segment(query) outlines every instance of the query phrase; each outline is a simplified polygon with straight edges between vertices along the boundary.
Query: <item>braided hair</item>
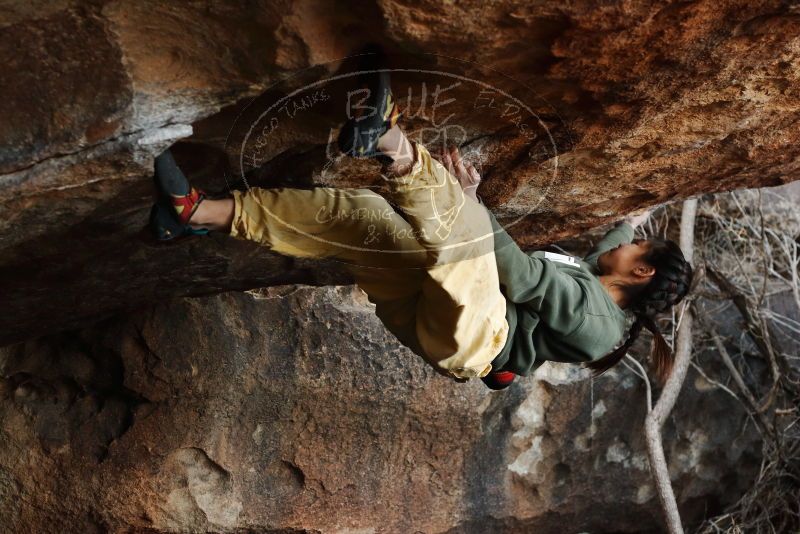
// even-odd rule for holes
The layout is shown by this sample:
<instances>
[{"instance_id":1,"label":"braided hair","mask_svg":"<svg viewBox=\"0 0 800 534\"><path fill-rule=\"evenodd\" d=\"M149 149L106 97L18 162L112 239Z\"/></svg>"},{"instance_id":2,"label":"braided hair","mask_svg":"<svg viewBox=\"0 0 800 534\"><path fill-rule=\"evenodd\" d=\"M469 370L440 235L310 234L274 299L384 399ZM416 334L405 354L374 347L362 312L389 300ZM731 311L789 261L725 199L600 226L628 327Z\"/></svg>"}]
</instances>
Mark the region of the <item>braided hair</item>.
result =
<instances>
[{"instance_id":1,"label":"braided hair","mask_svg":"<svg viewBox=\"0 0 800 534\"><path fill-rule=\"evenodd\" d=\"M594 376L598 376L617 364L625 355L641 332L642 328L647 328L654 336L652 354L657 378L663 384L671 373L674 361L674 355L662 335L656 323L656 315L665 311L682 300L689 291L693 276L693 269L685 259L679 245L672 241L659 238L650 238L651 246L641 259L656 270L651 280L643 287L637 286L627 286L623 289L631 298L631 308L636 318L630 329L627 340L619 347L607 355L585 365L594 371Z\"/></svg>"}]
</instances>

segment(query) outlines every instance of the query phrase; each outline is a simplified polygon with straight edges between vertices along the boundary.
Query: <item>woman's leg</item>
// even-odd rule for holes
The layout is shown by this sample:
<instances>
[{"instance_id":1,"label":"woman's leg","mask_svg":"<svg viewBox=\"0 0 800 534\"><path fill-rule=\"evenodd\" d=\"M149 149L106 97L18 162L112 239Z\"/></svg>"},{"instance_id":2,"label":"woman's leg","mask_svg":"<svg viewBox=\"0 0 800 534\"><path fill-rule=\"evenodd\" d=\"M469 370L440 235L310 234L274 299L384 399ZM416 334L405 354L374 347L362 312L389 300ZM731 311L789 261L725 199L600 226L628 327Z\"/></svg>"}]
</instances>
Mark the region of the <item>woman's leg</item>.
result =
<instances>
[{"instance_id":1,"label":"woman's leg","mask_svg":"<svg viewBox=\"0 0 800 534\"><path fill-rule=\"evenodd\" d=\"M289 188L260 189L254 187L245 192L233 191L233 209L229 231L232 236L257 242L276 252L295 257L336 259L352 266L398 271L424 268L426 254L415 238L412 228L382 196L368 189L343 189L328 187L319 187L309 190Z\"/></svg>"},{"instance_id":2,"label":"woman's leg","mask_svg":"<svg viewBox=\"0 0 800 534\"><path fill-rule=\"evenodd\" d=\"M295 256L319 258L337 258L347 263L360 286L376 306L376 314L401 342L420 355L424 355L416 339L415 310L424 277L425 252L417 242L409 225L382 197L369 190L347 190L320 188L314 190L278 189L265 190L253 189L244 193L236 192L233 199L203 200L193 190L168 150L156 159L156 182L162 195L174 197L171 204L151 215L151 224L167 237L172 233L176 237L185 232L181 226L187 224L196 230L201 228L222 231L244 239L250 239L281 253ZM182 220L173 222L176 216Z\"/></svg>"},{"instance_id":3,"label":"woman's leg","mask_svg":"<svg viewBox=\"0 0 800 534\"><path fill-rule=\"evenodd\" d=\"M189 224L194 228L206 228L210 230L229 232L232 223L234 212L234 204L233 199L224 199L218 200L204 199L198 206L196 211L189 220Z\"/></svg>"},{"instance_id":4,"label":"woman's leg","mask_svg":"<svg viewBox=\"0 0 800 534\"><path fill-rule=\"evenodd\" d=\"M346 190L330 188L300 189L252 189L246 193L234 192L234 198L222 201L203 201L190 221L193 225L228 230L235 237L252 240L286 255L315 258L336 258L349 264L358 284L376 305L376 314L398 339L444 374L459 378L483 377L491 370L491 362L505 344L509 328L505 318L505 300L500 290L496 267L491 223L484 208L464 195L457 180L420 145L415 152L400 131L400 136L394 136L398 154L415 154L414 159L395 158L407 172L387 177L394 199L408 216L408 222L397 214L383 197L367 189Z\"/></svg>"},{"instance_id":5,"label":"woman's leg","mask_svg":"<svg viewBox=\"0 0 800 534\"><path fill-rule=\"evenodd\" d=\"M254 241L276 252L295 257L336 259L346 263L356 282L376 307L376 315L398 340L417 354L429 361L418 340L416 315L423 284L427 277L425 267L427 254L417 241L412 228L383 197L368 189L343 189L320 187L310 190L286 188L270 189L253 188L246 192L235 191L233 200L213 201L205 211L202 203L191 220L191 224L230 232L233 237Z\"/></svg>"},{"instance_id":6,"label":"woman's leg","mask_svg":"<svg viewBox=\"0 0 800 534\"><path fill-rule=\"evenodd\" d=\"M454 375L463 378L484 376L491 371L491 362L504 346L508 335L508 325L505 317L506 301L500 290L494 251L493 229L486 209L464 193L457 179L438 162L434 160L423 146L417 144L413 165L395 165L396 173L387 177L392 199L407 216L409 223L418 235L418 240L428 255L426 276L417 308L417 337L428 358Z\"/></svg>"}]
</instances>

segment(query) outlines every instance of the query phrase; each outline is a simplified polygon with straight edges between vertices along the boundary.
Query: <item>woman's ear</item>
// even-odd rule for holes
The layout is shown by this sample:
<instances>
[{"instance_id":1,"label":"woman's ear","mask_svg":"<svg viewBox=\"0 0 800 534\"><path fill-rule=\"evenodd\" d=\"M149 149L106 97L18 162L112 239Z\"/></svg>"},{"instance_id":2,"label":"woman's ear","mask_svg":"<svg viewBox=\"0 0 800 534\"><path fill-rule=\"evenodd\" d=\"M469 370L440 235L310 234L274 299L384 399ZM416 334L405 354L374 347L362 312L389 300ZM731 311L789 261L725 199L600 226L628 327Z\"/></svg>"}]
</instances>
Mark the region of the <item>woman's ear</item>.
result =
<instances>
[{"instance_id":1,"label":"woman's ear","mask_svg":"<svg viewBox=\"0 0 800 534\"><path fill-rule=\"evenodd\" d=\"M637 277L647 278L651 277L655 274L656 270L653 266L645 263L639 263L635 268L634 266L633 272Z\"/></svg>"}]
</instances>

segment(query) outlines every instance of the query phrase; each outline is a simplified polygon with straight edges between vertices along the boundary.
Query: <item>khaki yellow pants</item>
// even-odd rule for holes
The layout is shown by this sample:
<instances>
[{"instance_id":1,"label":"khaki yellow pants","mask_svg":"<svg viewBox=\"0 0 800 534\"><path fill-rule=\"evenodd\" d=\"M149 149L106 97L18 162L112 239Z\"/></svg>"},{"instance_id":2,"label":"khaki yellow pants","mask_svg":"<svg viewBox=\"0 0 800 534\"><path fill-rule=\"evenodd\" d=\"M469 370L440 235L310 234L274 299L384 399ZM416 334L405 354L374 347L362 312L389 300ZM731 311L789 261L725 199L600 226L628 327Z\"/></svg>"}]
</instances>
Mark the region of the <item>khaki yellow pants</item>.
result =
<instances>
[{"instance_id":1,"label":"khaki yellow pants","mask_svg":"<svg viewBox=\"0 0 800 534\"><path fill-rule=\"evenodd\" d=\"M491 369L491 362L505 344L509 327L505 319L505 299L500 291L494 252L492 226L485 208L464 194L457 180L420 145L416 145L417 159L410 173L404 176L386 178L392 201L400 208L395 210L384 197L368 189L343 189L324 187L307 190L287 188L265 189L252 188L245 192L234 191L235 211L231 231L232 236L257 242L276 252L294 257L335 259L346 263L356 282L376 307L376 313L387 328L405 345L432 365L441 374L460 379L485 376Z\"/></svg>"}]
</instances>

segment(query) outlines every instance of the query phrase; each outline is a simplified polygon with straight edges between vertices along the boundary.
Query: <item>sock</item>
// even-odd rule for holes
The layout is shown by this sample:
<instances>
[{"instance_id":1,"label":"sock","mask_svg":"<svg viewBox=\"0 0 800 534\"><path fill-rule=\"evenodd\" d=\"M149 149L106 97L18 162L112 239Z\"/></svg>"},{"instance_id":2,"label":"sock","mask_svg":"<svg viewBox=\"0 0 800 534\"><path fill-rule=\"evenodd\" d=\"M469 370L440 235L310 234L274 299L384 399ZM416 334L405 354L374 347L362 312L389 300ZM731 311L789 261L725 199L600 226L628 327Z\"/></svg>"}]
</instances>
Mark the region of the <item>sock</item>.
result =
<instances>
[{"instance_id":1,"label":"sock","mask_svg":"<svg viewBox=\"0 0 800 534\"><path fill-rule=\"evenodd\" d=\"M408 165L413 165L415 159L415 155L413 147L399 127L396 125L385 132L378 140L377 149L384 155L392 159L397 166Z\"/></svg>"}]
</instances>

